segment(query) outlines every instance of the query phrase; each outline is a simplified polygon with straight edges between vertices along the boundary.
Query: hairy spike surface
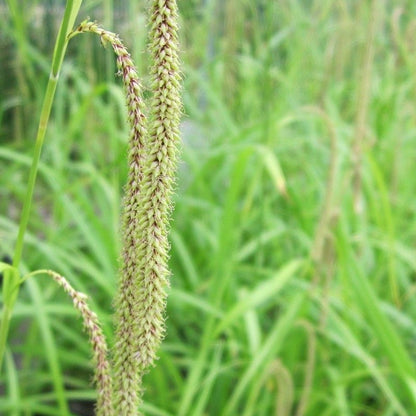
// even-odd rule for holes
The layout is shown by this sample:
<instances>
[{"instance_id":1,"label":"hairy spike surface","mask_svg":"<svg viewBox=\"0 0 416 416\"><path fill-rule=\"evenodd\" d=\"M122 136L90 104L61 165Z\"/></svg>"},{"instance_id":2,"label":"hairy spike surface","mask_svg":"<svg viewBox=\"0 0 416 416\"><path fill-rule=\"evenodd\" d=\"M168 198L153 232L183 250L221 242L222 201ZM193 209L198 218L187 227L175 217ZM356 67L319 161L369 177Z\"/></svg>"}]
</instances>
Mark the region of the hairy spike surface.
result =
<instances>
[{"instance_id":1,"label":"hairy spike surface","mask_svg":"<svg viewBox=\"0 0 416 416\"><path fill-rule=\"evenodd\" d=\"M129 145L129 173L123 212L123 247L119 289L115 302L117 329L113 358L114 366L114 407L117 415L128 416L137 415L140 401L142 378L147 369L153 364L165 331L164 318L169 272L167 265L169 248L168 237L169 218L172 207L171 200L176 169L179 138L179 124L181 112L179 61L178 56L178 18L176 0L152 0L150 11L150 47L152 63L152 98L150 112L149 133L147 134L138 78L130 57L117 35L100 28L96 23L85 21L71 35L84 32L93 32L99 34L103 44L110 43L117 56L117 65L125 85L131 130Z\"/></svg>"},{"instance_id":2,"label":"hairy spike surface","mask_svg":"<svg viewBox=\"0 0 416 416\"><path fill-rule=\"evenodd\" d=\"M83 319L84 327L88 334L93 353L93 359L95 366L95 371L94 380L97 386L97 391L96 416L113 416L112 395L112 383L109 363L107 359L107 344L96 314L89 309L87 302L88 297L84 294L75 290L65 278L52 270L39 270L31 274L46 274L53 278L54 281L60 285L71 298L74 306L80 313Z\"/></svg>"},{"instance_id":3,"label":"hairy spike surface","mask_svg":"<svg viewBox=\"0 0 416 416\"><path fill-rule=\"evenodd\" d=\"M150 49L152 64L151 72L152 80L151 88L153 95L151 103L149 129L149 137L146 148L141 186L141 201L139 205L139 226L141 239L139 245L140 282L139 287L139 311L138 358L142 375L150 365L151 366L156 358L157 351L165 331L164 318L166 298L166 289L169 284L169 271L167 266L169 249L168 234L168 226L172 205L171 201L176 170L179 139L179 124L181 112L180 81L178 50L178 18L176 0L152 0L150 11Z\"/></svg>"},{"instance_id":4,"label":"hairy spike surface","mask_svg":"<svg viewBox=\"0 0 416 416\"><path fill-rule=\"evenodd\" d=\"M138 300L139 270L138 259L139 219L140 190L142 179L142 169L144 148L147 135L139 79L130 55L117 35L100 27L94 22L84 21L73 33L91 32L99 35L103 45L110 43L117 57L117 66L125 87L130 132L128 162L129 168L123 207L122 230L122 253L118 291L115 301L115 318L116 326L115 343L113 353L114 392L113 403L117 415L132 416L137 414L140 398L139 394L141 381L137 357L138 345L138 330L139 320L138 311L141 307Z\"/></svg>"}]
</instances>

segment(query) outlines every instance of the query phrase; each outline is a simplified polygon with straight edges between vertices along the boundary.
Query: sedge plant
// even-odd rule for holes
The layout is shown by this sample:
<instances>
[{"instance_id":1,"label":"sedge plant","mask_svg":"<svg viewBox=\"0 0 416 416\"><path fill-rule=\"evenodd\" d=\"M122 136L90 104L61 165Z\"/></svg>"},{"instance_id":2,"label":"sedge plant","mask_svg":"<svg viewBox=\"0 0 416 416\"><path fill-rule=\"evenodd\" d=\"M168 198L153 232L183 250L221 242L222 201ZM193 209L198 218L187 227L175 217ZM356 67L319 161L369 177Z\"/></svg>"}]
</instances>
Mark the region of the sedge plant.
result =
<instances>
[{"instance_id":1,"label":"sedge plant","mask_svg":"<svg viewBox=\"0 0 416 416\"><path fill-rule=\"evenodd\" d=\"M150 22L151 86L152 97L147 112L141 94L141 86L138 75L130 55L117 35L100 27L97 23L86 20L73 30L73 26L81 4L81 0L68 0L56 43L50 76L45 95L30 173L12 265L0 262L0 271L4 271L3 306L0 330L0 366L5 353L10 321L21 283L30 277L41 274L48 275L64 289L81 315L92 346L97 390L96 415L101 416L121 415L128 416L138 415L142 392L142 377L155 361L159 345L164 335L164 315L169 274L167 264L169 248L168 229L179 141L179 120L181 111L179 61L178 54L178 14L176 0L150 0L149 17ZM43 142L62 63L69 40L78 34L87 32L98 34L103 45L111 45L116 55L118 70L124 84L130 129L128 156L128 177L123 205L122 228L122 248L118 290L115 296L115 340L111 360L107 358L108 348L96 315L88 306L85 295L75 290L63 276L51 270L38 270L22 276L19 271L24 241ZM68 413L64 404L59 404L62 415Z\"/></svg>"}]
</instances>

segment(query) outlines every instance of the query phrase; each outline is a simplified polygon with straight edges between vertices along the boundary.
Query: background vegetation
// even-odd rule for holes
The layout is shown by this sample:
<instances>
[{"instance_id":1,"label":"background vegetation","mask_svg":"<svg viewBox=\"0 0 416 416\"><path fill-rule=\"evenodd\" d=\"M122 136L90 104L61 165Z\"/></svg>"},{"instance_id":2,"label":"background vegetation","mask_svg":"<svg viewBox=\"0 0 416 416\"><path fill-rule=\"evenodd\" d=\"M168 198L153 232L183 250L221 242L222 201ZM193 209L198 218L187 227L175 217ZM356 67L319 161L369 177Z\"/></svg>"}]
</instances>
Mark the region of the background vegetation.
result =
<instances>
[{"instance_id":1,"label":"background vegetation","mask_svg":"<svg viewBox=\"0 0 416 416\"><path fill-rule=\"evenodd\" d=\"M172 285L168 306L167 333L157 365L146 377L145 412L149 415L171 416L234 415L404 416L416 414L416 295L416 178L414 174L416 158L416 3L411 0L379 1L339 0L190 0L181 2L184 89L183 146L171 236ZM24 269L52 268L67 277L76 289L89 294L111 344L113 299L118 268L120 203L127 170L125 161L128 132L121 83L114 77L115 65L111 50L103 50L96 38L87 36L72 40L63 68L45 145L24 256ZM58 415L56 402L67 403L68 415L90 415L95 394L91 384L90 350L80 320L63 292L46 278L27 280L19 297L12 324L9 354L0 377L0 415ZM64 1L1 0L0 5L0 255L12 253L41 103L48 75L53 44ZM125 39L146 85L147 70L145 1L86 0L80 17L90 16Z\"/></svg>"}]
</instances>

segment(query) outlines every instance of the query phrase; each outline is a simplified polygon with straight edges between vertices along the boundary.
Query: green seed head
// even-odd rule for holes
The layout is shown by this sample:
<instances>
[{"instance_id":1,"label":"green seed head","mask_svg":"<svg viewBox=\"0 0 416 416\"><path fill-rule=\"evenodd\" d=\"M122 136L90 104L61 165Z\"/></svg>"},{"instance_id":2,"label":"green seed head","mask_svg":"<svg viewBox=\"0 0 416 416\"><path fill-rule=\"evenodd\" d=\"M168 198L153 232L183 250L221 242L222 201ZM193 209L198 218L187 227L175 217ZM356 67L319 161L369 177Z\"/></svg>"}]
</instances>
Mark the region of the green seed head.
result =
<instances>
[{"instance_id":1,"label":"green seed head","mask_svg":"<svg viewBox=\"0 0 416 416\"><path fill-rule=\"evenodd\" d=\"M117 65L125 87L129 121L131 128L129 144L129 166L128 181L125 192L122 227L123 245L121 262L119 287L115 302L116 316L116 340L113 357L114 371L114 405L116 414L127 416L137 415L143 374L154 362L158 348L165 332L164 318L169 272L167 264L169 248L168 237L168 223L172 205L171 199L175 177L179 138L179 122L181 110L176 0L153 0L150 6L150 50L152 61L151 75L152 79L151 88L152 96L148 123L143 114L143 104L138 77L130 56L117 35L101 28L92 22L83 22L75 32L92 32L99 35L103 44L111 44L117 56Z\"/></svg>"}]
</instances>

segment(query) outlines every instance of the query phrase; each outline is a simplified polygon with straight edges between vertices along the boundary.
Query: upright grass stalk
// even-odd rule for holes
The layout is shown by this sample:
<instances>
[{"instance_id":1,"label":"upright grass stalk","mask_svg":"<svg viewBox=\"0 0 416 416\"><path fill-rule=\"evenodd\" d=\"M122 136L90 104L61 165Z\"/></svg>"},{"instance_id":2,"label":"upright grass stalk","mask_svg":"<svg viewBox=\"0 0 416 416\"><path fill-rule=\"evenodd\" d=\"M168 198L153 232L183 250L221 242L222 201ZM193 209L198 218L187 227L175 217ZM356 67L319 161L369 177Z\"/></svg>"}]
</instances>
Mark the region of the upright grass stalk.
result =
<instances>
[{"instance_id":1,"label":"upright grass stalk","mask_svg":"<svg viewBox=\"0 0 416 416\"><path fill-rule=\"evenodd\" d=\"M54 49L52 65L41 111L31 168L20 221L18 234L13 256L13 264L15 272L11 272L5 269L2 294L3 302L3 306L0 327L0 370L1 368L6 346L12 312L18 295L20 286L18 270L22 255L24 241L24 237L27 227L29 217L40 157L53 100L60 72L68 41L67 36L72 29L75 20L82 2L82 0L68 0L66 6L64 14L58 34ZM63 392L62 384L54 377L55 389L57 393L57 397L60 414L65 415L69 414L68 407Z\"/></svg>"},{"instance_id":2,"label":"upright grass stalk","mask_svg":"<svg viewBox=\"0 0 416 416\"><path fill-rule=\"evenodd\" d=\"M275 414L281 416L289 416L292 414L292 410L294 395L294 384L292 375L288 369L284 365L281 361L276 361L272 363L270 371L274 373L276 377L277 386L278 393L276 399L276 405Z\"/></svg>"},{"instance_id":3,"label":"upright grass stalk","mask_svg":"<svg viewBox=\"0 0 416 416\"><path fill-rule=\"evenodd\" d=\"M329 289L330 283L333 273L333 236L332 234L336 217L337 181L338 161L339 157L338 152L338 139L336 130L333 122L326 112L318 107L307 107L306 110L321 117L327 128L330 141L330 157L323 202L310 251L310 255L315 270L313 280L314 290L319 288L322 283L321 310L319 326L323 328L325 324L329 305Z\"/></svg>"},{"instance_id":4,"label":"upright grass stalk","mask_svg":"<svg viewBox=\"0 0 416 416\"><path fill-rule=\"evenodd\" d=\"M304 320L298 323L300 326L304 327L307 335L307 357L305 365L303 389L302 390L296 411L295 416L302 416L306 413L312 389L313 381L315 373L316 361L317 343L315 330L313 326L310 322Z\"/></svg>"},{"instance_id":5,"label":"upright grass stalk","mask_svg":"<svg viewBox=\"0 0 416 416\"><path fill-rule=\"evenodd\" d=\"M51 70L45 94L40 117L36 139L34 152L20 221L18 234L13 257L13 266L18 269L22 256L24 237L27 227L38 168L39 161L55 92L60 72L68 41L67 36L72 29L75 20L82 2L82 0L68 0L55 45L54 50ZM0 326L0 369L2 365L12 312L19 290L19 277L17 273L12 273L6 270L4 274L3 292L3 305L2 316Z\"/></svg>"},{"instance_id":6,"label":"upright grass stalk","mask_svg":"<svg viewBox=\"0 0 416 416\"><path fill-rule=\"evenodd\" d=\"M306 107L305 110L318 115L322 118L325 123L328 130L330 142L330 158L324 198L311 249L310 257L320 269L325 256L325 250L327 247L331 231L331 222L333 218L335 209L336 179L338 164L338 155L337 134L333 123L328 114L318 107ZM319 276L315 276L314 280L317 285L320 279Z\"/></svg>"},{"instance_id":7,"label":"upright grass stalk","mask_svg":"<svg viewBox=\"0 0 416 416\"><path fill-rule=\"evenodd\" d=\"M368 26L367 38L363 58L363 68L360 72L360 76L361 80L357 99L358 105L355 126L353 146L353 187L354 209L357 214L361 215L363 211L362 190L362 166L363 152L365 143L366 131L366 127L370 97L370 93L372 72L375 53L375 38L384 4L378 0L373 0L371 4L370 13L371 22Z\"/></svg>"}]
</instances>

